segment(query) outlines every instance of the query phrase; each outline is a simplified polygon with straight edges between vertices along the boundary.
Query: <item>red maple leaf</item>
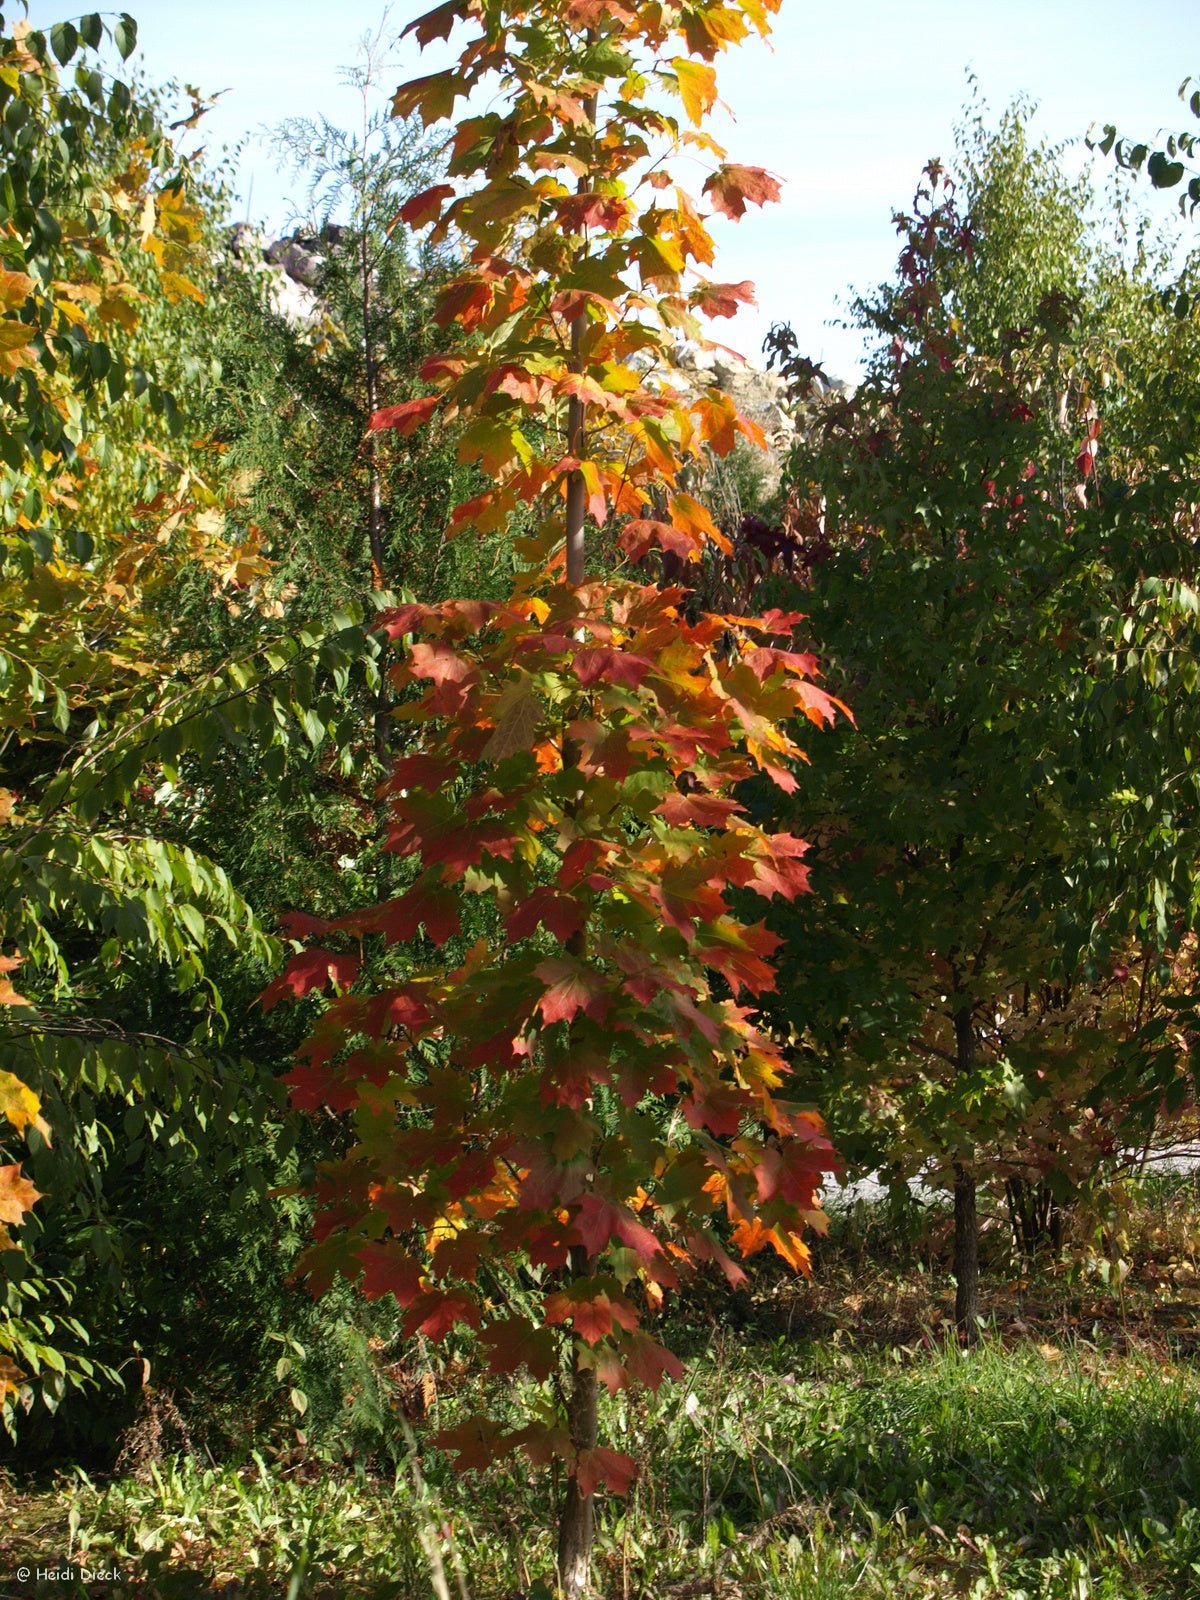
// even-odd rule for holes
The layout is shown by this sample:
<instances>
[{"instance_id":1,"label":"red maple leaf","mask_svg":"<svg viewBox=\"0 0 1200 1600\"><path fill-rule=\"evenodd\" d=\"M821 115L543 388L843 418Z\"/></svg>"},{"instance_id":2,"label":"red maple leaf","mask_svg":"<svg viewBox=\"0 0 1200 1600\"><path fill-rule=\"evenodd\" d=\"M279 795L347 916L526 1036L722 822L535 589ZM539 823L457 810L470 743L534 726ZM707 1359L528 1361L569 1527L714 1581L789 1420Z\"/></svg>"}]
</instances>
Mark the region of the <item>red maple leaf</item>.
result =
<instances>
[{"instance_id":1,"label":"red maple leaf","mask_svg":"<svg viewBox=\"0 0 1200 1600\"><path fill-rule=\"evenodd\" d=\"M625 1495L638 1475L637 1463L632 1457L601 1447L579 1452L575 1469L577 1481L583 1495L591 1496L602 1483L618 1495Z\"/></svg>"},{"instance_id":2,"label":"red maple leaf","mask_svg":"<svg viewBox=\"0 0 1200 1600\"><path fill-rule=\"evenodd\" d=\"M281 974L262 991L258 1001L265 1012L286 998L300 998L330 982L344 990L352 984L360 966L359 958L349 955L336 955L316 947L291 956Z\"/></svg>"},{"instance_id":3,"label":"red maple leaf","mask_svg":"<svg viewBox=\"0 0 1200 1600\"><path fill-rule=\"evenodd\" d=\"M440 1430L431 1441L437 1448L455 1454L454 1467L460 1471L488 1469L504 1452L504 1430L502 1424L477 1415L457 1427Z\"/></svg>"},{"instance_id":4,"label":"red maple leaf","mask_svg":"<svg viewBox=\"0 0 1200 1600\"><path fill-rule=\"evenodd\" d=\"M442 327L446 328L457 322L466 330L474 328L492 303L494 292L489 284L478 279L460 278L451 283L440 294L434 320Z\"/></svg>"},{"instance_id":5,"label":"red maple leaf","mask_svg":"<svg viewBox=\"0 0 1200 1600\"><path fill-rule=\"evenodd\" d=\"M715 1084L697 1089L695 1095L682 1101L680 1107L689 1126L695 1129L705 1128L715 1135L734 1135L739 1132L742 1122L750 1108L746 1091L729 1084Z\"/></svg>"},{"instance_id":6,"label":"red maple leaf","mask_svg":"<svg viewBox=\"0 0 1200 1600\"><path fill-rule=\"evenodd\" d=\"M646 657L615 649L594 647L576 650L571 666L580 683L587 687L600 680L632 689L638 688L654 664Z\"/></svg>"},{"instance_id":7,"label":"red maple leaf","mask_svg":"<svg viewBox=\"0 0 1200 1600\"><path fill-rule=\"evenodd\" d=\"M284 1075L282 1081L288 1086L290 1102L297 1111L315 1112L326 1106L335 1113L351 1109L358 1101L358 1091L354 1082L348 1079L342 1069L316 1065L298 1066Z\"/></svg>"},{"instance_id":8,"label":"red maple leaf","mask_svg":"<svg viewBox=\"0 0 1200 1600\"><path fill-rule=\"evenodd\" d=\"M749 280L734 284L703 283L693 290L690 299L693 306L709 317L733 317L742 304L754 305L755 301L753 284Z\"/></svg>"},{"instance_id":9,"label":"red maple leaf","mask_svg":"<svg viewBox=\"0 0 1200 1600\"><path fill-rule=\"evenodd\" d=\"M464 682L476 674L474 664L445 643L418 641L411 647L410 670L413 677L430 680L439 685Z\"/></svg>"},{"instance_id":10,"label":"red maple leaf","mask_svg":"<svg viewBox=\"0 0 1200 1600\"><path fill-rule=\"evenodd\" d=\"M660 548L684 561L697 560L702 543L694 534L676 528L670 524L655 519L633 518L626 522L620 530L619 538L623 551L633 560L641 560L651 549Z\"/></svg>"},{"instance_id":11,"label":"red maple leaf","mask_svg":"<svg viewBox=\"0 0 1200 1600\"><path fill-rule=\"evenodd\" d=\"M609 233L617 231L631 213L630 203L622 198L590 192L584 192L563 197L556 202L560 224L565 232L580 233L587 227Z\"/></svg>"},{"instance_id":12,"label":"red maple leaf","mask_svg":"<svg viewBox=\"0 0 1200 1600\"><path fill-rule=\"evenodd\" d=\"M652 1390L657 1390L666 1376L678 1381L684 1376L684 1369L678 1357L641 1330L635 1330L622 1343L621 1351L626 1369L631 1377Z\"/></svg>"},{"instance_id":13,"label":"red maple leaf","mask_svg":"<svg viewBox=\"0 0 1200 1600\"><path fill-rule=\"evenodd\" d=\"M419 1266L396 1241L389 1240L384 1242L367 1242L356 1251L356 1259L363 1265L362 1291L368 1299L377 1299L386 1294L392 1294L402 1308L410 1307L421 1292L421 1272Z\"/></svg>"},{"instance_id":14,"label":"red maple leaf","mask_svg":"<svg viewBox=\"0 0 1200 1600\"><path fill-rule=\"evenodd\" d=\"M532 406L537 404L540 392L539 381L531 375L525 367L514 363L503 363L490 373L484 387L485 396L497 391L517 400L524 405Z\"/></svg>"},{"instance_id":15,"label":"red maple leaf","mask_svg":"<svg viewBox=\"0 0 1200 1600\"><path fill-rule=\"evenodd\" d=\"M458 1322L473 1327L478 1327L479 1313L473 1301L460 1294L438 1290L430 1290L417 1296L411 1305L404 1322L405 1335L410 1337L419 1332L435 1341L440 1340Z\"/></svg>"},{"instance_id":16,"label":"red maple leaf","mask_svg":"<svg viewBox=\"0 0 1200 1600\"><path fill-rule=\"evenodd\" d=\"M419 881L405 895L384 903L371 916L372 926L384 933L389 944L407 942L413 939L419 925L424 924L428 937L438 947L460 931L458 898L452 890L438 882L429 883Z\"/></svg>"},{"instance_id":17,"label":"red maple leaf","mask_svg":"<svg viewBox=\"0 0 1200 1600\"><path fill-rule=\"evenodd\" d=\"M279 921L281 930L287 937L301 939L317 934L323 934L329 932L330 924L328 920L316 917L301 911L291 911L280 916Z\"/></svg>"},{"instance_id":18,"label":"red maple leaf","mask_svg":"<svg viewBox=\"0 0 1200 1600\"><path fill-rule=\"evenodd\" d=\"M537 1328L525 1317L514 1317L504 1321L492 1323L479 1334L480 1342L488 1349L488 1367L495 1374L505 1374L513 1372L523 1365L539 1380L546 1379L557 1366L557 1352L555 1338L547 1328Z\"/></svg>"},{"instance_id":19,"label":"red maple leaf","mask_svg":"<svg viewBox=\"0 0 1200 1600\"><path fill-rule=\"evenodd\" d=\"M403 436L409 436L414 433L417 427L427 420L439 403L439 396L427 396L414 399L378 410L371 415L367 430L373 432L389 430L397 431Z\"/></svg>"},{"instance_id":20,"label":"red maple leaf","mask_svg":"<svg viewBox=\"0 0 1200 1600\"><path fill-rule=\"evenodd\" d=\"M544 1022L549 1025L559 1021L570 1022L580 1010L602 1021L609 1007L600 976L572 958L552 957L539 964L534 973L547 987L538 1003Z\"/></svg>"},{"instance_id":21,"label":"red maple leaf","mask_svg":"<svg viewBox=\"0 0 1200 1600\"><path fill-rule=\"evenodd\" d=\"M594 1345L601 1339L610 1334L616 1323L627 1330L636 1328L638 1319L636 1309L621 1297L614 1298L603 1292L590 1294L586 1289L577 1292L558 1292L547 1297L544 1304L545 1321L550 1327L561 1324L569 1319L575 1332L589 1345Z\"/></svg>"},{"instance_id":22,"label":"red maple leaf","mask_svg":"<svg viewBox=\"0 0 1200 1600\"><path fill-rule=\"evenodd\" d=\"M681 827L690 824L700 827L723 827L731 816L744 814L746 808L732 798L708 795L701 792L682 794L676 791L668 795L657 811L672 827Z\"/></svg>"},{"instance_id":23,"label":"red maple leaf","mask_svg":"<svg viewBox=\"0 0 1200 1600\"><path fill-rule=\"evenodd\" d=\"M389 639L393 640L413 631L429 618L432 608L419 604L409 604L381 612L374 622L374 629L385 633Z\"/></svg>"},{"instance_id":24,"label":"red maple leaf","mask_svg":"<svg viewBox=\"0 0 1200 1600\"><path fill-rule=\"evenodd\" d=\"M651 1231L633 1217L626 1208L612 1203L595 1194L588 1194L583 1197L574 1222L589 1256L593 1258L606 1249L611 1238L616 1237L627 1247L636 1251L643 1261L648 1261L661 1252L660 1243Z\"/></svg>"},{"instance_id":25,"label":"red maple leaf","mask_svg":"<svg viewBox=\"0 0 1200 1600\"><path fill-rule=\"evenodd\" d=\"M581 927L584 917L584 909L576 900L547 886L540 886L505 918L505 929L511 941L531 937L539 924L551 931L560 942L564 943Z\"/></svg>"},{"instance_id":26,"label":"red maple leaf","mask_svg":"<svg viewBox=\"0 0 1200 1600\"><path fill-rule=\"evenodd\" d=\"M781 192L779 182L764 169L734 164L724 164L708 178L703 186L703 192L710 196L715 210L735 221L744 215L747 202L759 205L780 200Z\"/></svg>"},{"instance_id":27,"label":"red maple leaf","mask_svg":"<svg viewBox=\"0 0 1200 1600\"><path fill-rule=\"evenodd\" d=\"M430 187L411 197L399 210L399 219L409 227L418 228L438 219L443 209L444 201L454 196L455 192L453 185L440 183Z\"/></svg>"}]
</instances>

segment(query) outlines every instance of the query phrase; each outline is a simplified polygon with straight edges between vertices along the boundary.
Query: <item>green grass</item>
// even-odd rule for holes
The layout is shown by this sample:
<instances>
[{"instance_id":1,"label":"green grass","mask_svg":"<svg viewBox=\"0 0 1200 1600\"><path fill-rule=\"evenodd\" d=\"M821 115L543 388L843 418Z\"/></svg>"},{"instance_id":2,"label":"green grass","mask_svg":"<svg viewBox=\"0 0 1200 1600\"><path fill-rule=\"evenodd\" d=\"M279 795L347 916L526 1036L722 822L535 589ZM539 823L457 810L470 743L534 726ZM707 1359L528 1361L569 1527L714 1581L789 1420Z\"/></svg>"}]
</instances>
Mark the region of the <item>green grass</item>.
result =
<instances>
[{"instance_id":1,"label":"green grass","mask_svg":"<svg viewBox=\"0 0 1200 1600\"><path fill-rule=\"evenodd\" d=\"M1087 1347L985 1345L965 1354L952 1345L868 1353L749 1336L720 1339L689 1368L689 1381L636 1401L612 1402L606 1422L614 1441L642 1461L642 1477L629 1502L603 1505L597 1567L598 1588L608 1597L767 1596L788 1600L949 1600L1162 1600L1200 1595L1200 1373L1149 1354L1109 1356ZM143 1484L127 1479L100 1486L78 1474L49 1493L21 1501L1 1566L53 1555L118 1567L163 1595L208 1593L233 1580L236 1593L290 1596L385 1595L424 1600L431 1594L431 1559L440 1560L451 1595L488 1600L528 1593L549 1576L551 1485L546 1475L516 1471L459 1478L427 1451L424 1479L369 1477L301 1461L277 1466L257 1456L239 1468L166 1465Z\"/></svg>"}]
</instances>

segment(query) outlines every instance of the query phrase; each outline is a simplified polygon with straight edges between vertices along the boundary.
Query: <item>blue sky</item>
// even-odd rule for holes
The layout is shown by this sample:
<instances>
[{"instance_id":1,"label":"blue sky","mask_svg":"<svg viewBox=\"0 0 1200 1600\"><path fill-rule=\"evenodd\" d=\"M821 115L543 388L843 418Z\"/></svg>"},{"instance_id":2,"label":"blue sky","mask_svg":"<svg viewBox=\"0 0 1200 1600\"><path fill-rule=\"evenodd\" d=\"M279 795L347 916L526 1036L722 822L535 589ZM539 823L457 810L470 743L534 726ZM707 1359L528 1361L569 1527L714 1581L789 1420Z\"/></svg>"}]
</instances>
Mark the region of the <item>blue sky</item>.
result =
<instances>
[{"instance_id":1,"label":"blue sky","mask_svg":"<svg viewBox=\"0 0 1200 1600\"><path fill-rule=\"evenodd\" d=\"M783 203L750 213L737 225L716 222L718 278L756 282L759 305L732 324L717 324L723 338L753 357L771 320L791 320L805 349L839 375L853 377L861 350L857 334L827 326L852 288L866 289L888 275L897 251L891 213L908 203L925 160L953 152L953 128L966 102L969 69L996 115L1015 94L1028 94L1041 106L1037 126L1051 140L1082 138L1090 123L1112 121L1139 137L1189 121L1174 94L1188 72L1200 75L1200 7L1195 0L1144 0L1136 19L1126 0L862 0L847 4L784 0L770 47L757 42L727 56L719 68L722 97L732 111L713 128L733 158L768 167L785 180ZM139 62L150 79L185 79L206 91L229 90L201 126L209 150L247 140L239 162L239 206L277 229L287 218L288 181L261 132L292 116L320 113L350 125L360 113L357 95L339 83L338 67L354 62L360 36L377 28L384 6L374 0L124 0L139 22ZM29 17L38 27L75 12L61 1L31 0ZM396 28L433 5L397 0L389 19ZM398 58L396 81L423 70L409 41ZM1158 196L1158 211L1168 216L1170 203Z\"/></svg>"}]
</instances>

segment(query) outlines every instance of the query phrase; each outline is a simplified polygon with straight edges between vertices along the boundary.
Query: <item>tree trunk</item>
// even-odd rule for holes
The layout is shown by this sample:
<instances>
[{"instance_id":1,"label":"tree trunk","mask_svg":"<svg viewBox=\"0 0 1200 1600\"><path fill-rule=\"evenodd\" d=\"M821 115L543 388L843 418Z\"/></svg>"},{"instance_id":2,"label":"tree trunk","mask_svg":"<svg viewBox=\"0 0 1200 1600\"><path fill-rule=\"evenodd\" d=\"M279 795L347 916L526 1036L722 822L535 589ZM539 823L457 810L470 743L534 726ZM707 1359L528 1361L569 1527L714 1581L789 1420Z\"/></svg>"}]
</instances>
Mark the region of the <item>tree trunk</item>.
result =
<instances>
[{"instance_id":1,"label":"tree trunk","mask_svg":"<svg viewBox=\"0 0 1200 1600\"><path fill-rule=\"evenodd\" d=\"M383 494L378 435L368 430L366 443L368 476L367 528L372 590L379 591L386 587L383 541ZM372 335L373 304L367 219L364 207L360 243L360 286L363 327L363 356L368 418L379 408L378 371ZM389 743L389 702L386 673L381 662L381 677L374 718L374 741L376 757L386 763Z\"/></svg>"},{"instance_id":2,"label":"tree trunk","mask_svg":"<svg viewBox=\"0 0 1200 1600\"><path fill-rule=\"evenodd\" d=\"M955 1321L958 1332L970 1343L978 1337L980 1309L979 1282L979 1239L975 1174L972 1161L956 1160L954 1164L954 1231ZM958 1073L965 1075L973 1068L976 1046L971 1008L969 1004L960 1008L954 1017Z\"/></svg>"},{"instance_id":3,"label":"tree trunk","mask_svg":"<svg viewBox=\"0 0 1200 1600\"><path fill-rule=\"evenodd\" d=\"M373 313L368 229L364 214L361 231L359 260L361 311L363 322L363 357L368 417L379 409L378 374L372 335ZM384 556L382 539L383 525L383 503L378 441L376 433L368 433L368 540L371 568L372 587L377 590L385 588Z\"/></svg>"},{"instance_id":4,"label":"tree trunk","mask_svg":"<svg viewBox=\"0 0 1200 1600\"><path fill-rule=\"evenodd\" d=\"M559 1519L557 1562L559 1585L564 1600L579 1600L589 1592L591 1560L595 1528L594 1495L583 1493L575 1469L568 1477ZM568 1403L568 1429L575 1452L595 1449L598 1441L597 1383L594 1368L579 1365L580 1346L576 1340L572 1350L571 1388ZM585 577L586 484L578 468L568 474L565 531L565 574L568 585L579 586ZM568 402L566 449L569 456L582 463L586 448L586 407L581 397L571 396ZM582 343L588 322L582 311L571 321L569 369L575 374L583 371ZM589 1257L581 1245L570 1250L569 1270L574 1279L588 1275ZM583 955L584 937L582 929L570 938L567 948L575 955ZM586 113L594 128L598 114L598 94L585 101ZM563 765L574 765L577 755L564 735ZM585 174L579 178L579 192L586 192L589 180Z\"/></svg>"},{"instance_id":5,"label":"tree trunk","mask_svg":"<svg viewBox=\"0 0 1200 1600\"><path fill-rule=\"evenodd\" d=\"M957 1330L971 1343L977 1338L980 1309L979 1283L978 1229L975 1176L970 1166L960 1162L954 1162L954 1230L955 1319Z\"/></svg>"},{"instance_id":6,"label":"tree trunk","mask_svg":"<svg viewBox=\"0 0 1200 1600\"><path fill-rule=\"evenodd\" d=\"M1006 1181L1006 1197L1016 1249L1024 1262L1029 1263L1048 1240L1055 1251L1061 1250L1063 1235L1062 1209L1056 1199L1048 1181L1044 1178L1033 1183L1019 1174Z\"/></svg>"},{"instance_id":7,"label":"tree trunk","mask_svg":"<svg viewBox=\"0 0 1200 1600\"><path fill-rule=\"evenodd\" d=\"M582 472L577 469L568 474L567 485L565 540L566 581L577 588L585 579L585 533L586 487ZM567 454L579 462L583 461L586 445L586 407L581 396L573 395L568 400L566 443ZM587 314L581 310L570 324L570 353L569 370L574 374L583 373L582 342L587 325ZM598 95L591 95L585 102L585 112L594 129L598 115ZM588 175L581 175L577 187L581 194L589 188Z\"/></svg>"},{"instance_id":8,"label":"tree trunk","mask_svg":"<svg viewBox=\"0 0 1200 1600\"><path fill-rule=\"evenodd\" d=\"M589 1591L591 1555L594 1537L594 1496L581 1491L576 1471L571 1471L560 1512L557 1559L559 1582L564 1600L581 1600ZM596 1375L594 1369L581 1367L578 1360L579 1348L576 1343L573 1356L568 1414L569 1435L576 1452L596 1448L598 1435Z\"/></svg>"},{"instance_id":9,"label":"tree trunk","mask_svg":"<svg viewBox=\"0 0 1200 1600\"><path fill-rule=\"evenodd\" d=\"M582 472L574 469L568 476L566 510L566 580L575 588L583 582L585 574L585 521L586 489ZM585 405L579 396L571 396L568 402L566 453L578 461L582 460L585 447ZM580 347L586 319L581 312L571 323L570 339L571 349L570 369L574 374L581 371Z\"/></svg>"}]
</instances>

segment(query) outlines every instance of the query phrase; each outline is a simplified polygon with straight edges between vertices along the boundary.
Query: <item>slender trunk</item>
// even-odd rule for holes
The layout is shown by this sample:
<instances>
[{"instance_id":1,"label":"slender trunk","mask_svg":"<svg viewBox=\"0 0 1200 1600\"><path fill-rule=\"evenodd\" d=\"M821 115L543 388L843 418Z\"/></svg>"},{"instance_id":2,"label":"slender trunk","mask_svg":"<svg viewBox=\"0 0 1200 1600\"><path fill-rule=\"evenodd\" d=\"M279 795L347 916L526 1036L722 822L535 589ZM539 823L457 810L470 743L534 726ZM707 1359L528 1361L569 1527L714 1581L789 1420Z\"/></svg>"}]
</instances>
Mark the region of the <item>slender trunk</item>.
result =
<instances>
[{"instance_id":1,"label":"slender trunk","mask_svg":"<svg viewBox=\"0 0 1200 1600\"><path fill-rule=\"evenodd\" d=\"M954 1164L954 1229L955 1323L959 1332L969 1343L977 1339L980 1313L979 1280L979 1239L975 1174L972 1161L956 1160ZM973 1068L976 1046L971 1007L965 1004L955 1015L957 1069L960 1074L967 1074Z\"/></svg>"},{"instance_id":2,"label":"slender trunk","mask_svg":"<svg viewBox=\"0 0 1200 1600\"><path fill-rule=\"evenodd\" d=\"M572 1469L567 1482L559 1520L557 1561L559 1582L564 1600L579 1600L588 1593L595 1520L594 1495L582 1492L576 1471ZM568 1405L568 1426L571 1442L576 1452L595 1449L598 1437L597 1382L594 1368L580 1366L580 1347L577 1341L573 1346ZM588 1271L587 1258L581 1247L572 1247L570 1268L573 1276L581 1276Z\"/></svg>"},{"instance_id":3,"label":"slender trunk","mask_svg":"<svg viewBox=\"0 0 1200 1600\"><path fill-rule=\"evenodd\" d=\"M368 539L371 567L372 588L377 590L385 588L383 537L383 501L378 438L372 431L367 438L368 466ZM363 328L363 356L368 416L379 410L378 373L372 335L373 313L368 230L364 219L360 232L360 291Z\"/></svg>"},{"instance_id":4,"label":"slender trunk","mask_svg":"<svg viewBox=\"0 0 1200 1600\"><path fill-rule=\"evenodd\" d=\"M1018 1174L1006 1181L1006 1197L1015 1244L1018 1252L1026 1262L1031 1261L1048 1239L1054 1251L1061 1249L1063 1234L1063 1219L1062 1210L1047 1180L1041 1179L1033 1183Z\"/></svg>"},{"instance_id":5,"label":"slender trunk","mask_svg":"<svg viewBox=\"0 0 1200 1600\"><path fill-rule=\"evenodd\" d=\"M383 542L383 497L378 434L369 430L366 441L368 480L367 520L372 589L379 592L386 587ZM360 290L363 327L363 358L368 418L379 409L378 373L372 334L373 307L368 232L364 215L360 233ZM374 741L376 756L382 762L386 761L388 749L388 699L385 675L382 670L374 717Z\"/></svg>"},{"instance_id":6,"label":"slender trunk","mask_svg":"<svg viewBox=\"0 0 1200 1600\"><path fill-rule=\"evenodd\" d=\"M960 1162L954 1162L954 1207L955 1227L954 1250L954 1273L956 1281L955 1320L958 1331L971 1343L978 1337L978 1321L980 1313L979 1284L978 1229L975 1176L971 1166Z\"/></svg>"},{"instance_id":7,"label":"slender trunk","mask_svg":"<svg viewBox=\"0 0 1200 1600\"><path fill-rule=\"evenodd\" d=\"M565 543L567 583L577 587L585 580L585 534L586 488L582 472L575 470L568 474L567 489ZM571 396L568 403L566 448L569 456L582 463L586 444L586 414L584 401L578 396ZM581 311L571 322L569 371L574 374L582 374L582 342L587 324L586 313ZM586 112L594 131L598 113L598 95L591 95L586 102ZM580 175L578 190L586 193L589 183L589 175Z\"/></svg>"},{"instance_id":8,"label":"slender trunk","mask_svg":"<svg viewBox=\"0 0 1200 1600\"><path fill-rule=\"evenodd\" d=\"M579 1600L588 1593L595 1528L594 1496L582 1490L576 1468L568 1476L559 1518L557 1561L558 1579L563 1600ZM570 1389L567 1408L568 1431L575 1454L595 1449L598 1439L597 1383L595 1369L580 1364L581 1348L576 1340L572 1347ZM581 469L568 474L565 534L566 582L575 587L585 578L585 539L586 487ZM582 464L586 447L586 409L581 396L571 396L568 402L566 453ZM571 321L569 370L577 374L583 371L582 344L588 321L583 311ZM569 1253L569 1271L574 1279L589 1273L589 1259L583 1246L574 1246ZM582 928L568 940L568 951L582 957L586 939ZM578 755L564 735L563 767L574 766ZM598 96L590 96L585 106L594 130L598 113ZM578 187L582 193L589 187L589 175L581 175Z\"/></svg>"},{"instance_id":9,"label":"slender trunk","mask_svg":"<svg viewBox=\"0 0 1200 1600\"><path fill-rule=\"evenodd\" d=\"M566 577L569 584L576 587L583 582L585 574L585 538L584 534L586 490L582 471L574 470L568 475L566 510ZM582 462L585 445L585 408L583 400L573 395L568 402L567 435L567 454ZM571 322L570 339L570 371L579 374L582 370L580 351L586 318L583 312Z\"/></svg>"},{"instance_id":10,"label":"slender trunk","mask_svg":"<svg viewBox=\"0 0 1200 1600\"><path fill-rule=\"evenodd\" d=\"M1020 1178L1014 1177L1006 1180L1005 1193L1014 1245L1017 1252L1023 1258L1026 1254L1027 1228L1022 1199Z\"/></svg>"}]
</instances>

